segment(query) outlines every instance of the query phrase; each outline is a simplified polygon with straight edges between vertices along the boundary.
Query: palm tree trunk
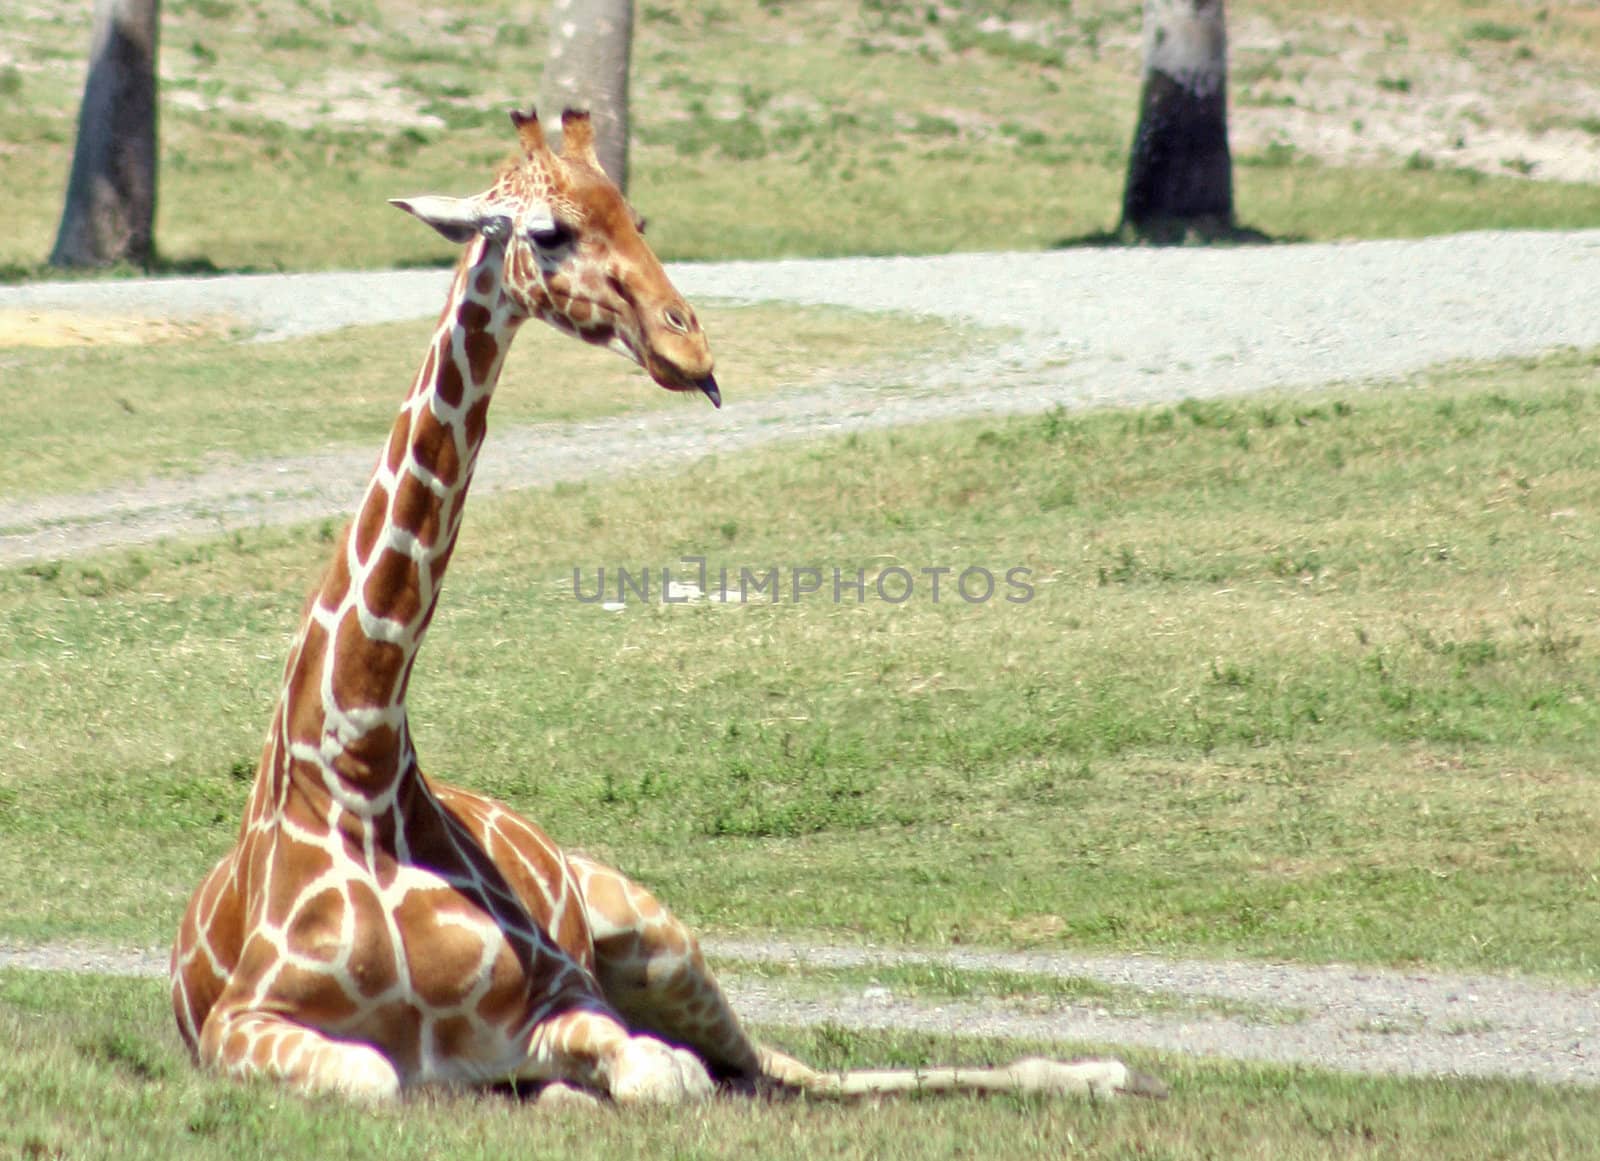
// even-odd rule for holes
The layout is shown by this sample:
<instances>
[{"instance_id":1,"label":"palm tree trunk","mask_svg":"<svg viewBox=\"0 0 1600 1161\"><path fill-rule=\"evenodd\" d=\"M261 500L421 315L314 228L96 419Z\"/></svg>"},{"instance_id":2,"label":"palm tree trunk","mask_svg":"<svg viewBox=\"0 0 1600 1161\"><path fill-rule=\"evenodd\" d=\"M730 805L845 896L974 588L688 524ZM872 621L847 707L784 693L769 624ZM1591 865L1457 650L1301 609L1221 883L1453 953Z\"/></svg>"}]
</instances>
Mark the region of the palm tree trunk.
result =
<instances>
[{"instance_id":1,"label":"palm tree trunk","mask_svg":"<svg viewBox=\"0 0 1600 1161\"><path fill-rule=\"evenodd\" d=\"M157 61L159 0L97 0L89 67L79 119L76 144L61 221L49 263L55 266L96 266L125 260L148 268L154 257L153 230L156 190Z\"/></svg>"},{"instance_id":2,"label":"palm tree trunk","mask_svg":"<svg viewBox=\"0 0 1600 1161\"><path fill-rule=\"evenodd\" d=\"M1226 42L1223 0L1144 0L1144 71L1139 120L1130 155L1120 230L1126 236L1161 242L1226 235L1235 230L1226 101Z\"/></svg>"},{"instance_id":3,"label":"palm tree trunk","mask_svg":"<svg viewBox=\"0 0 1600 1161\"><path fill-rule=\"evenodd\" d=\"M558 114L567 107L589 110L596 135L596 150L603 168L619 189L626 190L629 140L628 89L633 17L633 0L555 0L550 20L550 38L539 107L546 125L558 124Z\"/></svg>"}]
</instances>

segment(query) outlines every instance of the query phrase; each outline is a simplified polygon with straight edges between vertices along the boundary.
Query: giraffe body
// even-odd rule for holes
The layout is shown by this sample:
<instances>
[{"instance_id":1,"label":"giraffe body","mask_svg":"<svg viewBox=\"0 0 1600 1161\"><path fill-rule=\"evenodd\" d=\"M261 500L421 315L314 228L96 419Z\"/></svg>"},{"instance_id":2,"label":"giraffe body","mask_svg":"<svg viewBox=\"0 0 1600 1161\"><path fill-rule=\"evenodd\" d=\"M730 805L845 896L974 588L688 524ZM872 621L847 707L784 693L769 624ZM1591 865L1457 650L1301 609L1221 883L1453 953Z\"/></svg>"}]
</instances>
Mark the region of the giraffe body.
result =
<instances>
[{"instance_id":1,"label":"giraffe body","mask_svg":"<svg viewBox=\"0 0 1600 1161\"><path fill-rule=\"evenodd\" d=\"M694 1099L711 1093L714 1081L840 1096L919 1089L1083 1091L1138 1089L1116 1061L1026 1068L826 1076L754 1043L741 1028L689 931L648 892L613 869L564 850L504 804L424 778L413 749L404 693L455 545L500 366L518 326L531 317L634 359L663 387L720 398L704 333L641 236L638 219L599 169L586 116L565 115L562 154L551 153L533 116L514 114L523 147L486 193L467 199L419 197L396 203L466 247L435 335L351 523L305 610L237 841L196 890L181 923L172 957L172 999L180 1033L201 1065L235 1076L272 1076L302 1089L386 1100L418 1085L540 1081L557 1093L597 1093L622 1101Z\"/></svg>"}]
</instances>

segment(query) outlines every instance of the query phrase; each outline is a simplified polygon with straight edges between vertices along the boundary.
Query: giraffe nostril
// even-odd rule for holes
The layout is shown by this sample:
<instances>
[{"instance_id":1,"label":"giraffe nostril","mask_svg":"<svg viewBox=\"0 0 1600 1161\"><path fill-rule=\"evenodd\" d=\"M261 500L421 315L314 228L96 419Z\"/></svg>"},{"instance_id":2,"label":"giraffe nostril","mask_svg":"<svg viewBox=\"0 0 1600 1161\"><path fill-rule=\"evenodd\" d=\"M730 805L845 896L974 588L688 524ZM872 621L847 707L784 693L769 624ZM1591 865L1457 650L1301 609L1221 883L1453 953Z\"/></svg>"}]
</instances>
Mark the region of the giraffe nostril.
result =
<instances>
[{"instance_id":1,"label":"giraffe nostril","mask_svg":"<svg viewBox=\"0 0 1600 1161\"><path fill-rule=\"evenodd\" d=\"M662 319L668 328L682 334L687 334L690 330L690 322L683 312L674 307L667 307L662 314Z\"/></svg>"}]
</instances>

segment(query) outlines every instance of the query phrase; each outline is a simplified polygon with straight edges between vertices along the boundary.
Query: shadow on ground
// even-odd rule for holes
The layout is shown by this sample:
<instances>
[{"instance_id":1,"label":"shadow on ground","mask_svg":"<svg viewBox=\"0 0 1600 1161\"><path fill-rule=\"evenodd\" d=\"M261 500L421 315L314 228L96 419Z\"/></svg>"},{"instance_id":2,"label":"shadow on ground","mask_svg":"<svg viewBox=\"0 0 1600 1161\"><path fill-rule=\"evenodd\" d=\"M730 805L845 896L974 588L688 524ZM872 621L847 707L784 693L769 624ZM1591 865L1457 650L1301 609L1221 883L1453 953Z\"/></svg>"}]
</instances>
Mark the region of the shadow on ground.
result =
<instances>
[{"instance_id":1,"label":"shadow on ground","mask_svg":"<svg viewBox=\"0 0 1600 1161\"><path fill-rule=\"evenodd\" d=\"M1273 236L1251 227L1234 224L1210 225L1179 222L1166 222L1139 229L1125 226L1109 231L1096 231L1062 238L1051 245L1052 249L1084 248L1238 246L1288 244L1306 241L1303 235Z\"/></svg>"}]
</instances>

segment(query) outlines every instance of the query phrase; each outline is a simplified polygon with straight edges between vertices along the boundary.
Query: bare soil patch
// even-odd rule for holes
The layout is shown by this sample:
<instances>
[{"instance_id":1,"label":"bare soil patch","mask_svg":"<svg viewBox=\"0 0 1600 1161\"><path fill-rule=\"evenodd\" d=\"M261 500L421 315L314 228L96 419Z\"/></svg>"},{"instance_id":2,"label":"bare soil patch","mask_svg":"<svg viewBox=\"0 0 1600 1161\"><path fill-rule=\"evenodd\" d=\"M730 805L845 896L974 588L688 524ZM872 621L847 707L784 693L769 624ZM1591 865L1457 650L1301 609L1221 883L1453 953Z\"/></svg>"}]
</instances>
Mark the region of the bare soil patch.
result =
<instances>
[{"instance_id":1,"label":"bare soil patch","mask_svg":"<svg viewBox=\"0 0 1600 1161\"><path fill-rule=\"evenodd\" d=\"M135 314L117 315L68 310L0 309L0 348L47 348L137 345L190 340L226 334L233 326L226 318L178 318Z\"/></svg>"}]
</instances>

